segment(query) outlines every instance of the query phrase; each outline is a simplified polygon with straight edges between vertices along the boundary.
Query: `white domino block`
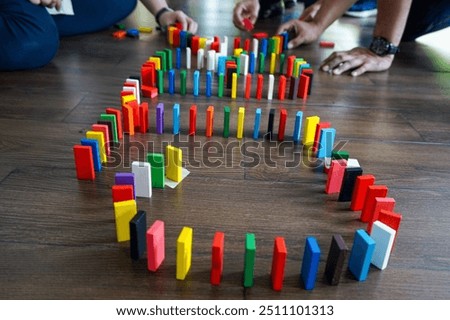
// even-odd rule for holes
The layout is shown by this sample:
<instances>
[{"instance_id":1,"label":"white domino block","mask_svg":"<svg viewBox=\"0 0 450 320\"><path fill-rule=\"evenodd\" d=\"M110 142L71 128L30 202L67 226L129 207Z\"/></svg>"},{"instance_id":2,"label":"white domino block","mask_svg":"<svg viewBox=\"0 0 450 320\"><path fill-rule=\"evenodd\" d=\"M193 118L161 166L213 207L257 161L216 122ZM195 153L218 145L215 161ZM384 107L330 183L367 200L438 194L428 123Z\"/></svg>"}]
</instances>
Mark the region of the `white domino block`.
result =
<instances>
[{"instance_id":1,"label":"white domino block","mask_svg":"<svg viewBox=\"0 0 450 320\"><path fill-rule=\"evenodd\" d=\"M132 164L132 173L134 173L135 179L135 186L136 190L135 191L136 197L142 197L151 198L152 194L151 166L149 162L145 162L134 161Z\"/></svg>"},{"instance_id":2,"label":"white domino block","mask_svg":"<svg viewBox=\"0 0 450 320\"><path fill-rule=\"evenodd\" d=\"M274 75L272 74L269 75L268 93L267 99L270 100L274 99L273 98L274 84Z\"/></svg>"},{"instance_id":3,"label":"white domino block","mask_svg":"<svg viewBox=\"0 0 450 320\"><path fill-rule=\"evenodd\" d=\"M198 49L197 54L197 70L202 70L204 66L204 49Z\"/></svg>"},{"instance_id":4,"label":"white domino block","mask_svg":"<svg viewBox=\"0 0 450 320\"><path fill-rule=\"evenodd\" d=\"M247 75L249 66L249 56L246 54L241 54L240 57L240 74L241 74L245 76Z\"/></svg>"},{"instance_id":5,"label":"white domino block","mask_svg":"<svg viewBox=\"0 0 450 320\"><path fill-rule=\"evenodd\" d=\"M379 221L375 221L372 227L371 236L374 240L376 244L373 256L371 262L373 265L382 270L386 268L388 263L396 232L396 231L383 223Z\"/></svg>"},{"instance_id":6,"label":"white domino block","mask_svg":"<svg viewBox=\"0 0 450 320\"><path fill-rule=\"evenodd\" d=\"M187 47L186 50L186 69L191 69L191 48Z\"/></svg>"}]
</instances>

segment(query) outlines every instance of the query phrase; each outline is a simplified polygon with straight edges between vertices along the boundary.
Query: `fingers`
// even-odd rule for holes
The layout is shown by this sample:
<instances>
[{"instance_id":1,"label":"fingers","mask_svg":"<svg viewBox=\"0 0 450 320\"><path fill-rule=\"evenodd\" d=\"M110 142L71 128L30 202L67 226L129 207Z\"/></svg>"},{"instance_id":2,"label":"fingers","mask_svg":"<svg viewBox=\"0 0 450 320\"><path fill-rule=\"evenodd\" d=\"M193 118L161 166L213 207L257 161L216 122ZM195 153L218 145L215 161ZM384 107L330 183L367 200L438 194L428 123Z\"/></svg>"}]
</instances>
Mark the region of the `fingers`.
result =
<instances>
[{"instance_id":1,"label":"fingers","mask_svg":"<svg viewBox=\"0 0 450 320\"><path fill-rule=\"evenodd\" d=\"M198 26L197 22L185 14L184 12L178 10L173 12L168 12L164 14L160 17L160 22L162 26L166 27L172 25L177 22L181 23L182 27L183 30L191 33L194 34L197 32Z\"/></svg>"}]
</instances>

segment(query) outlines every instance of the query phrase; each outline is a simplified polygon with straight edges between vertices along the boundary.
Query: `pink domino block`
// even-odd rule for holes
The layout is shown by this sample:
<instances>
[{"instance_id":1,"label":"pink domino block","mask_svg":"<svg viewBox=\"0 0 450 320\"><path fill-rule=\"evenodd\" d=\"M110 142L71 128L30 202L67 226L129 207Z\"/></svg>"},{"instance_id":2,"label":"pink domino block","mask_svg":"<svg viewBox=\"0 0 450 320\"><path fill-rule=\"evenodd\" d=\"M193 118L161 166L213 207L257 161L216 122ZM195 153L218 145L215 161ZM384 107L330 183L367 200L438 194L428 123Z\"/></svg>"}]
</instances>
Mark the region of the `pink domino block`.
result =
<instances>
[{"instance_id":1,"label":"pink domino block","mask_svg":"<svg viewBox=\"0 0 450 320\"><path fill-rule=\"evenodd\" d=\"M148 230L146 234L147 242L147 254L148 270L153 272L157 271L160 266L165 258L165 240L164 221L156 220L153 224Z\"/></svg>"},{"instance_id":2,"label":"pink domino block","mask_svg":"<svg viewBox=\"0 0 450 320\"><path fill-rule=\"evenodd\" d=\"M110 147L109 134L109 130L107 125L95 124L93 124L92 127L92 131L101 132L102 132L104 136L105 150L107 155L109 156L110 154ZM102 147L100 146L99 146L100 148Z\"/></svg>"},{"instance_id":3,"label":"pink domino block","mask_svg":"<svg viewBox=\"0 0 450 320\"><path fill-rule=\"evenodd\" d=\"M332 160L330 169L328 173L327 184L326 182L325 192L326 194L339 193L340 191L346 166L347 166L347 161L343 159L339 159L341 160Z\"/></svg>"},{"instance_id":4,"label":"pink domino block","mask_svg":"<svg viewBox=\"0 0 450 320\"><path fill-rule=\"evenodd\" d=\"M378 220L379 216L381 210L393 211L395 206L395 199L387 197L376 197L373 211L368 223L367 230L370 235L371 232L373 223Z\"/></svg>"}]
</instances>

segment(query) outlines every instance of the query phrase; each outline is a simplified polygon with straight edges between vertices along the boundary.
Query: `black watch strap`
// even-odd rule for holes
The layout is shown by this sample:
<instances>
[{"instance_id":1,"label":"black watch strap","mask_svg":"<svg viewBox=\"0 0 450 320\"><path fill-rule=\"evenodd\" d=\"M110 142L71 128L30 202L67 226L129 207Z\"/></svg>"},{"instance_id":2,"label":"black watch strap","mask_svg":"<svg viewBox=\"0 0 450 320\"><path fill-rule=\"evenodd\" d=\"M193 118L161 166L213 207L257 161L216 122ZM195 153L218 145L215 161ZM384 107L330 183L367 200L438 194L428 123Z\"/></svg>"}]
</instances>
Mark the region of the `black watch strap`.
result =
<instances>
[{"instance_id":1,"label":"black watch strap","mask_svg":"<svg viewBox=\"0 0 450 320\"><path fill-rule=\"evenodd\" d=\"M156 13L155 18L156 21L159 26L161 26L160 22L159 20L162 15L166 12L173 12L173 10L169 8L165 7L162 8Z\"/></svg>"}]
</instances>

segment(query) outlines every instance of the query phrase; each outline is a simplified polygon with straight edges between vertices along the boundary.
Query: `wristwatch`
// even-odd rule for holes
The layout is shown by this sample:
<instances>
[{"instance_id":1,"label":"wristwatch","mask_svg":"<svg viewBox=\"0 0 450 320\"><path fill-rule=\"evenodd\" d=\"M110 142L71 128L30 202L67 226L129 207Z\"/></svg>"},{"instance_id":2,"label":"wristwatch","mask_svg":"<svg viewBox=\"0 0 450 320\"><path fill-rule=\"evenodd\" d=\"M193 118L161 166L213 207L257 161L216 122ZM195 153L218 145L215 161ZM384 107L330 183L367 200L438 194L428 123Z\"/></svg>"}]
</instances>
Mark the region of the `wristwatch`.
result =
<instances>
[{"instance_id":1,"label":"wristwatch","mask_svg":"<svg viewBox=\"0 0 450 320\"><path fill-rule=\"evenodd\" d=\"M391 54L395 54L399 51L399 47L390 42L385 38L381 37L374 37L371 43L369 48L371 51L379 56L383 56Z\"/></svg>"}]
</instances>

